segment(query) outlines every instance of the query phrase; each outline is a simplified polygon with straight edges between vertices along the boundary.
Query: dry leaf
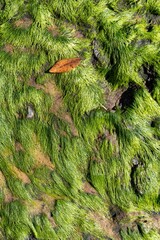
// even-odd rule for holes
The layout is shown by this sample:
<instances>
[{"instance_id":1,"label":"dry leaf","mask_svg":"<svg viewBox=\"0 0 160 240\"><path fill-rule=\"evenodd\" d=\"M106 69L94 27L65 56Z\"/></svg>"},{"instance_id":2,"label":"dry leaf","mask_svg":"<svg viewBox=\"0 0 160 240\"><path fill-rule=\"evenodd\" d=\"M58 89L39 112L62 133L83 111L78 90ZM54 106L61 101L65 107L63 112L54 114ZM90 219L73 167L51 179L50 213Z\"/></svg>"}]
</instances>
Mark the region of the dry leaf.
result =
<instances>
[{"instance_id":1,"label":"dry leaf","mask_svg":"<svg viewBox=\"0 0 160 240\"><path fill-rule=\"evenodd\" d=\"M81 60L80 58L71 58L69 59L63 59L57 62L49 71L51 73L58 73L67 72L73 69L79 65Z\"/></svg>"}]
</instances>

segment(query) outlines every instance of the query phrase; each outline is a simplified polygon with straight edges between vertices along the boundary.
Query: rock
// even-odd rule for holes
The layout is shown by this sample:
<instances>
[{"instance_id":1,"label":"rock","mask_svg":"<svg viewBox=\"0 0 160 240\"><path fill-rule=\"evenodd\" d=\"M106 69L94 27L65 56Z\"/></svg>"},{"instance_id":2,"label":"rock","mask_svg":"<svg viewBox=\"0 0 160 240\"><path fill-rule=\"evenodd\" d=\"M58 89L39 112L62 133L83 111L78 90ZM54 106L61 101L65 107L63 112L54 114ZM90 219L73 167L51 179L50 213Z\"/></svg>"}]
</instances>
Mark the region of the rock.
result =
<instances>
[{"instance_id":1,"label":"rock","mask_svg":"<svg viewBox=\"0 0 160 240\"><path fill-rule=\"evenodd\" d=\"M101 45L100 44L97 40L94 40L92 44L93 46L93 54L92 63L95 64L98 62L102 65L107 65L109 64L109 60L105 54L103 50Z\"/></svg>"},{"instance_id":2,"label":"rock","mask_svg":"<svg viewBox=\"0 0 160 240\"><path fill-rule=\"evenodd\" d=\"M30 119L33 118L35 113L34 112L33 106L29 105L27 108L28 111L27 114L26 118Z\"/></svg>"},{"instance_id":3,"label":"rock","mask_svg":"<svg viewBox=\"0 0 160 240\"><path fill-rule=\"evenodd\" d=\"M105 92L105 105L104 105L106 109L108 109L110 112L113 108L114 110L114 107L118 105L121 98L121 97L126 90L127 89L123 87L116 90L113 90L113 91L108 87L106 87L104 88Z\"/></svg>"},{"instance_id":4,"label":"rock","mask_svg":"<svg viewBox=\"0 0 160 240\"><path fill-rule=\"evenodd\" d=\"M132 160L133 165L138 165L139 164L138 159L135 158L133 159Z\"/></svg>"}]
</instances>

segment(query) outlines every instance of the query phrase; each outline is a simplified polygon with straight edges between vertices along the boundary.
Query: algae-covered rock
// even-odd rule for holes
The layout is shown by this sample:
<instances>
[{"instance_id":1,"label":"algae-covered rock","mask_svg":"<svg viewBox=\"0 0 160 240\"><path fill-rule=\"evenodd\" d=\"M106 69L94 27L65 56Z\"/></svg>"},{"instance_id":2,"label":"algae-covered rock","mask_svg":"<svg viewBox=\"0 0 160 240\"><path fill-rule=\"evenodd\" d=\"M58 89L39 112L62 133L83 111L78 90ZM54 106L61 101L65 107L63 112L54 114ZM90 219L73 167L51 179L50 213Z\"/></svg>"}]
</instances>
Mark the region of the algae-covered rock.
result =
<instances>
[{"instance_id":1,"label":"algae-covered rock","mask_svg":"<svg viewBox=\"0 0 160 240\"><path fill-rule=\"evenodd\" d=\"M108 239L121 240L160 240L159 204L160 200L159 186L160 180L160 82L160 56L159 52L160 28L160 4L158 0L126 0L66 0L1 0L0 5L0 181L0 240L103 240Z\"/></svg>"}]
</instances>

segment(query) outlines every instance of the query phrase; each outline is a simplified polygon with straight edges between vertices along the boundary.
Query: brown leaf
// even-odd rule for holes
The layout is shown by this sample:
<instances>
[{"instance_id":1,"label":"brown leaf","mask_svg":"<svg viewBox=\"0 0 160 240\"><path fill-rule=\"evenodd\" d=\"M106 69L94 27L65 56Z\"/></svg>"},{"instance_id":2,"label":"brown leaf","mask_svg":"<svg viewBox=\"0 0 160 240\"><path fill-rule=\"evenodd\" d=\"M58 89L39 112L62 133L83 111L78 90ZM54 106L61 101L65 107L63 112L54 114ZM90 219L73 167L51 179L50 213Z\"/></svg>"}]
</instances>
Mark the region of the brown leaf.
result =
<instances>
[{"instance_id":1,"label":"brown leaf","mask_svg":"<svg viewBox=\"0 0 160 240\"><path fill-rule=\"evenodd\" d=\"M73 69L79 65L81 60L80 58L72 58L68 59L63 59L57 62L56 63L49 71L51 73L58 73L67 72Z\"/></svg>"}]
</instances>

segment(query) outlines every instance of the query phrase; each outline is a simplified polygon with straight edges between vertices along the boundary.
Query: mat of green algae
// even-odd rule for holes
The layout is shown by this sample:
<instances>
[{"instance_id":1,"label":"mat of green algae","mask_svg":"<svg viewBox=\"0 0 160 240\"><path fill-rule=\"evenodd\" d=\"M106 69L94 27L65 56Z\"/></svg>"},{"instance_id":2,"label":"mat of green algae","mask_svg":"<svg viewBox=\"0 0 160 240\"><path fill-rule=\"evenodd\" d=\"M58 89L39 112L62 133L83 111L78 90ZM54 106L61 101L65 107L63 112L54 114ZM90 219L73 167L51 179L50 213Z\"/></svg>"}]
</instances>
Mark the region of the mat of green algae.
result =
<instances>
[{"instance_id":1,"label":"mat of green algae","mask_svg":"<svg viewBox=\"0 0 160 240\"><path fill-rule=\"evenodd\" d=\"M160 236L160 197L159 193L160 171L160 63L160 2L156 0L55 0L1 0L0 5L0 180L0 239L9 240L58 240L77 240L118 239L129 240L134 239L158 240ZM52 74L48 71L60 59L81 57L81 64L69 72L58 74Z\"/></svg>"}]
</instances>

